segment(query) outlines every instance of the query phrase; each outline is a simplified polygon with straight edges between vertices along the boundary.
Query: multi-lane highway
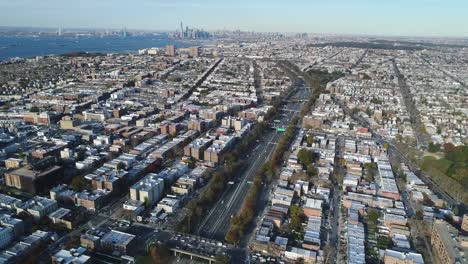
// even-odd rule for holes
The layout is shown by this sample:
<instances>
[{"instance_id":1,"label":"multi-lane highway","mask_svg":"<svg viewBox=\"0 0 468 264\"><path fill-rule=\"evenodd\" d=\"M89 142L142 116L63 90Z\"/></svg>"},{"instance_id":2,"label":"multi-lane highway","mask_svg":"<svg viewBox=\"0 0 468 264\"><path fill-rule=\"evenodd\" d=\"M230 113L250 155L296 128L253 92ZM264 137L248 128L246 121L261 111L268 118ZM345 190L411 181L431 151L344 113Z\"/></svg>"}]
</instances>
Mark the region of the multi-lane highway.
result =
<instances>
[{"instance_id":1,"label":"multi-lane highway","mask_svg":"<svg viewBox=\"0 0 468 264\"><path fill-rule=\"evenodd\" d=\"M208 214L197 230L197 234L205 237L223 240L230 227L230 220L240 209L250 186L251 182L254 178L259 168L268 160L275 149L281 135L274 130L270 130L253 148L248 157L246 169L242 172L237 183L227 189L220 199ZM299 113L304 101L298 99L308 98L309 94L309 89L305 87L303 83L301 84L284 107L287 111L281 111L278 126L286 127L292 118Z\"/></svg>"}]
</instances>

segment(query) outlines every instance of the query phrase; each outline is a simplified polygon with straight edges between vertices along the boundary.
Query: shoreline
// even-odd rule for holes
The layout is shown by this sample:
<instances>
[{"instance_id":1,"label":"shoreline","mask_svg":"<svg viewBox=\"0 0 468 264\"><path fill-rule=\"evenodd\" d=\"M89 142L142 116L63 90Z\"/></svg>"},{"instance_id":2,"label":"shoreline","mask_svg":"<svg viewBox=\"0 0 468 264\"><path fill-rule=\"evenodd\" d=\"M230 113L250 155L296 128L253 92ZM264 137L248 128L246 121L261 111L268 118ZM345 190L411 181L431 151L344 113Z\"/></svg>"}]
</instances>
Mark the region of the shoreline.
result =
<instances>
[{"instance_id":1,"label":"shoreline","mask_svg":"<svg viewBox=\"0 0 468 264\"><path fill-rule=\"evenodd\" d=\"M151 35L133 36L124 38L108 37L85 37L81 38L59 37L47 37L39 38L18 36L18 37L0 36L0 51L5 54L0 56L0 63L14 62L16 60L24 60L33 59L37 57L62 56L75 53L92 54L133 54L137 52L141 49L156 47L157 48L163 48L167 45L174 45L177 47L188 47L192 45L205 46L207 42L194 40L188 41L186 40L172 39L166 36L162 37L162 35L155 36ZM7 53L10 49L10 54Z\"/></svg>"}]
</instances>

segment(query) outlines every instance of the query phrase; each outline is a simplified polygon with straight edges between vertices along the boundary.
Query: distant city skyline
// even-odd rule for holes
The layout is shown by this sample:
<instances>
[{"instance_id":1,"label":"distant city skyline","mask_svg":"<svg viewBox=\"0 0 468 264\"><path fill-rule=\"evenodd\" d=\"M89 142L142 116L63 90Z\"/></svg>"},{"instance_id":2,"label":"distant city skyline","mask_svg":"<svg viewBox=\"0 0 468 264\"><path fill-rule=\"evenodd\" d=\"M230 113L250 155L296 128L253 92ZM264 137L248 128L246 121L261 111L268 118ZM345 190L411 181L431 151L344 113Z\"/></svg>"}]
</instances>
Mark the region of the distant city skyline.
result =
<instances>
[{"instance_id":1,"label":"distant city skyline","mask_svg":"<svg viewBox=\"0 0 468 264\"><path fill-rule=\"evenodd\" d=\"M265 32L296 32L365 35L412 36L468 37L468 18L466 14L468 2L460 0L351 0L331 0L327 1L299 0L288 2L277 0L260 0L254 1L240 0L233 2L209 0L200 1L190 0L142 0L136 1L112 0L82 0L74 2L59 0L19 0L0 2L0 26L25 27L74 28L120 28L150 30L165 30L174 31L180 28L181 20L186 25L207 30L219 30L223 29Z\"/></svg>"}]
</instances>

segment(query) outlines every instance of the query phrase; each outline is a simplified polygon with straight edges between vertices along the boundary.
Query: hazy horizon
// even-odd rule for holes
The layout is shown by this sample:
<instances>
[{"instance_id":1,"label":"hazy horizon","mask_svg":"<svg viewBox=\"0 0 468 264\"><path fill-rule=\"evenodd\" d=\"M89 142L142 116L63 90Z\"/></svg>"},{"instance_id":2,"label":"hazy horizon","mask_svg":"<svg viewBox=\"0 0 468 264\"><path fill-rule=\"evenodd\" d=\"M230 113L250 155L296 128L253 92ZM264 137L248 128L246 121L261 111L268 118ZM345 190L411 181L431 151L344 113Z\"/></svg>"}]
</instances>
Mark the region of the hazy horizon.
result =
<instances>
[{"instance_id":1,"label":"hazy horizon","mask_svg":"<svg viewBox=\"0 0 468 264\"><path fill-rule=\"evenodd\" d=\"M262 32L279 32L345 35L374 36L429 37L468 37L468 19L464 13L468 8L468 2L459 0L414 0L410 1L398 0L333 0L327 1L297 0L292 3L285 3L279 0L263 0L253 1L241 0L234 2L182 0L175 1L165 0L140 0L131 2L120 0L83 0L76 2L69 2L57 0L36 1L32 0L2 1L0 7L1 13L0 26L7 27L63 28L100 29L117 29L125 27L129 29L161 31L173 31L180 28L180 21L186 26L208 30L236 30Z\"/></svg>"},{"instance_id":2,"label":"hazy horizon","mask_svg":"<svg viewBox=\"0 0 468 264\"><path fill-rule=\"evenodd\" d=\"M332 36L355 37L371 37L394 38L409 38L432 39L468 39L468 36L439 36L409 35L395 35L371 34L349 33L340 33L318 32L296 32L264 31L241 30L241 32L268 33L294 34L305 33L315 35ZM172 33L176 30L162 29L147 29L131 28L123 27L119 28L89 27L60 27L65 31L69 30L72 32L80 30L90 30L103 31L107 30L116 31L121 30L124 28L129 32L137 32L160 33ZM49 27L27 26L0 26L0 31L6 28L10 29L23 30L29 29L34 30L49 30L46 32L56 32L59 27ZM240 30L238 29L207 29L200 27L193 27L193 28L206 30L210 32L223 31L223 30L230 31Z\"/></svg>"}]
</instances>

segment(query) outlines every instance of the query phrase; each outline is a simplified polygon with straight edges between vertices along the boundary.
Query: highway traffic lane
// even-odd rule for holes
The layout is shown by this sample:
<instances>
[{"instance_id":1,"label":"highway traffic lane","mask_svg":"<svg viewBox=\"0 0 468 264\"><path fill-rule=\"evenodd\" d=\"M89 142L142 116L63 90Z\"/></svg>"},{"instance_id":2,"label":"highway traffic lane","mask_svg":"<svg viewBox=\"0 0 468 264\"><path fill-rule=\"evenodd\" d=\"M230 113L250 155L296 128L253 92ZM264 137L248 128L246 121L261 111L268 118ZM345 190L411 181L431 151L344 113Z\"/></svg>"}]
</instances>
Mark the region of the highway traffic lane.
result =
<instances>
[{"instance_id":1,"label":"highway traffic lane","mask_svg":"<svg viewBox=\"0 0 468 264\"><path fill-rule=\"evenodd\" d=\"M224 238L225 234L228 232L230 225L230 218L226 218L226 216L231 216L237 213L241 206L245 197L239 196L237 196L237 201L239 201L235 203L235 206L230 209L228 214L226 214L224 220L220 221L224 223L218 228L216 232L218 233L217 236ZM267 158L264 160L269 160L270 156L273 154L276 149L277 145L274 143L278 143L279 139L280 139L282 134L276 133L274 139L269 143L272 145L270 150L267 150L265 154L267 154ZM283 123L280 125L284 125L288 124L291 119L296 115L298 114L294 113L289 113L289 115L287 119L282 119ZM298 108L304 103L294 103L294 108ZM244 191L247 192L248 190L248 186L245 186L246 190Z\"/></svg>"},{"instance_id":2,"label":"highway traffic lane","mask_svg":"<svg viewBox=\"0 0 468 264\"><path fill-rule=\"evenodd\" d=\"M267 142L255 161L251 166L250 170L245 173L244 181L240 182L237 187L235 192L232 195L228 204L223 208L223 212L217 220L210 230L213 236L219 236L223 235L223 233L219 234L223 227L224 226L224 234L227 233L230 224L231 216L235 214L240 208L245 197L245 195L239 195L242 194L246 194L250 186L247 182L253 180L256 174L258 169L261 165L267 161L268 154L271 153L275 145L270 144L278 141L278 133L273 132L271 139Z\"/></svg>"},{"instance_id":3,"label":"highway traffic lane","mask_svg":"<svg viewBox=\"0 0 468 264\"><path fill-rule=\"evenodd\" d=\"M243 195L238 195L233 198L235 198L234 202L228 209L222 219L220 219L220 223L219 226L215 232L217 236L224 238L225 235L228 231L230 226L230 222L231 216L235 215L240 209L247 193L250 187L249 184L243 184L242 188L241 189L240 194L245 194ZM270 150L268 150L263 154L261 155L263 156L262 160L264 161L268 160L268 153L271 153L275 145L269 144L270 146ZM252 177L256 174L256 170L251 176Z\"/></svg>"},{"instance_id":4,"label":"highway traffic lane","mask_svg":"<svg viewBox=\"0 0 468 264\"><path fill-rule=\"evenodd\" d=\"M220 200L210 212L203 224L199 227L199 232L208 237L214 235L222 228L224 228L226 233L230 223L231 217L233 215L239 210L243 200L245 197L238 194L243 194L247 193L248 189L247 181L252 180L256 173L253 169L260 168L260 162L263 164L272 153L276 147L275 143L279 141L280 136L278 133L270 132L273 133L269 141L264 145L260 144L262 147L257 148L257 153L253 152L252 156L257 155L257 159L248 167L247 171L241 179L234 192L228 190L226 197L222 200ZM297 113L287 113L280 118L280 126L286 126L289 122ZM309 90L307 89L300 89L291 97L304 97L304 94L308 94ZM293 102L286 105L298 110L303 103ZM229 199L228 204L224 205L225 200ZM206 230L206 228L209 223L210 228Z\"/></svg>"},{"instance_id":5,"label":"highway traffic lane","mask_svg":"<svg viewBox=\"0 0 468 264\"><path fill-rule=\"evenodd\" d=\"M241 179L232 193L232 189L227 191L224 199L219 201L211 211L205 221L200 230L208 231L209 232L214 229L216 224L220 218L224 213L227 207L224 204L226 200L232 201L233 194L238 193L239 186L243 186L242 185L250 174L245 172L241 175ZM258 148L250 155L257 156L257 159L253 162L249 164L246 171L252 171L258 163L259 158L262 158L261 153L263 153L268 146L268 144L260 144ZM208 230L204 230L208 223L210 227ZM274 137L274 134L270 135Z\"/></svg>"},{"instance_id":6,"label":"highway traffic lane","mask_svg":"<svg viewBox=\"0 0 468 264\"><path fill-rule=\"evenodd\" d=\"M210 229L203 228L205 232L203 234L209 237L219 237L223 239L229 228L230 224L231 216L237 213L241 206L245 196L240 194L247 194L249 187L246 181L252 180L258 171L253 169L258 168L264 163L265 163L276 148L276 144L280 138L280 133L270 132L273 133L270 140L263 147L258 149L257 152L260 152L256 160L250 167L240 183L238 185L234 193L230 194L229 202L224 207L222 201L217 204L216 209L218 212L214 214L211 212L209 217L216 217L214 224L211 219L206 221L205 224L210 224ZM288 124L290 120L295 114L292 113L288 113L280 118L280 126L284 126ZM296 109L302 104L296 103L289 103Z\"/></svg>"}]
</instances>

